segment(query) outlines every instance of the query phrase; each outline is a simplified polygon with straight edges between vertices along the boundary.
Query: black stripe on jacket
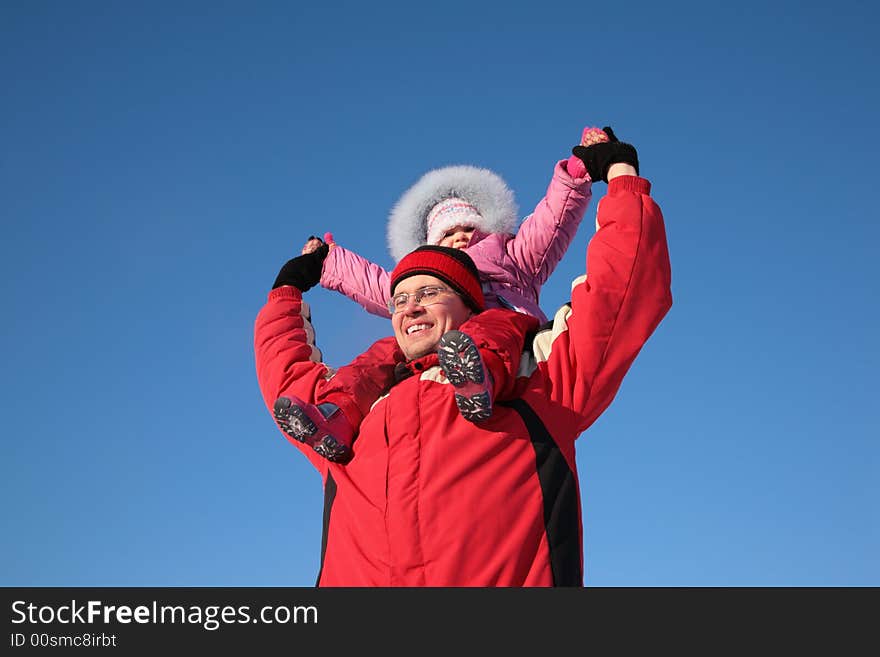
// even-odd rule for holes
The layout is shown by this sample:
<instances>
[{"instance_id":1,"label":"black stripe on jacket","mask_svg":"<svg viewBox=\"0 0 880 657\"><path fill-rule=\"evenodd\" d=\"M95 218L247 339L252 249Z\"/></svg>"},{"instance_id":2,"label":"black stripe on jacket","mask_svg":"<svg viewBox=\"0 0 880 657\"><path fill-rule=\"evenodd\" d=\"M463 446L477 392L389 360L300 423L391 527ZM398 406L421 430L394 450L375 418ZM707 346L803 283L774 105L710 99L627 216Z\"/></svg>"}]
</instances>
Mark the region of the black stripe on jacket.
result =
<instances>
[{"instance_id":1,"label":"black stripe on jacket","mask_svg":"<svg viewBox=\"0 0 880 657\"><path fill-rule=\"evenodd\" d=\"M537 472L542 491L544 510L544 521L549 547L554 586L583 586L583 574L581 564L582 549L579 531L579 501L575 477L561 451L544 424L532 408L522 398L510 401L498 402L499 406L509 407L520 415L528 431L535 452Z\"/></svg>"},{"instance_id":2,"label":"black stripe on jacket","mask_svg":"<svg viewBox=\"0 0 880 657\"><path fill-rule=\"evenodd\" d=\"M315 586L319 585L323 569L328 539L330 518L331 509L337 492L337 486L332 476L332 472L328 472L327 478L324 489L323 527L320 566Z\"/></svg>"},{"instance_id":3,"label":"black stripe on jacket","mask_svg":"<svg viewBox=\"0 0 880 657\"><path fill-rule=\"evenodd\" d=\"M551 568L554 586L583 586L583 574L581 568L581 548L579 533L579 509L577 488L574 475L559 448L534 410L524 400L519 399L497 403L501 406L507 406L518 413L526 426L536 456L536 469L541 487L544 507L544 524L550 550ZM323 525L320 568L315 585L319 584L323 569L329 531L330 514L337 490L332 474L328 472L324 493Z\"/></svg>"}]
</instances>

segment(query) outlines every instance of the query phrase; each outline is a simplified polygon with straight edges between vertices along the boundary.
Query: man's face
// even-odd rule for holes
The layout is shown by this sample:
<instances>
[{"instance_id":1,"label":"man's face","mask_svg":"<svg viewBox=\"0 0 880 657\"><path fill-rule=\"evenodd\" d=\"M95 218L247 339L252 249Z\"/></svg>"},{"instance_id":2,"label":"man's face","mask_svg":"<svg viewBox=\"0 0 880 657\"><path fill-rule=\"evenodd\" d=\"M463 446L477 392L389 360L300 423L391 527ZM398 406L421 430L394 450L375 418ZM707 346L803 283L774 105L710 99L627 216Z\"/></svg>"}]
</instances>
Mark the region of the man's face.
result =
<instances>
[{"instance_id":1,"label":"man's face","mask_svg":"<svg viewBox=\"0 0 880 657\"><path fill-rule=\"evenodd\" d=\"M407 360L418 358L436 350L440 337L448 331L457 328L471 316L472 312L457 293L450 291L441 293L429 306L420 306L410 297L404 309L392 315L392 324L397 341ZM402 280L392 292L395 295L403 293L413 293L422 288L432 286L450 288L447 284L434 276L426 275L415 275Z\"/></svg>"}]
</instances>

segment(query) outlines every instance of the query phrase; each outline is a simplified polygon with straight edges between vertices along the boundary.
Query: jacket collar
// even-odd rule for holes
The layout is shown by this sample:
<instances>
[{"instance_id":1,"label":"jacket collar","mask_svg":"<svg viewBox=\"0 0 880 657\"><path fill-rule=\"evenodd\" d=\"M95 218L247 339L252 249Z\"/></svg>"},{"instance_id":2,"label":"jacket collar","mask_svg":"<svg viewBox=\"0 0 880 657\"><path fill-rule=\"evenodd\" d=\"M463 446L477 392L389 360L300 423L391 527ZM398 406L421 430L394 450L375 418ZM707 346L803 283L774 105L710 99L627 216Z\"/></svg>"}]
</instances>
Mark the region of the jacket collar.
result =
<instances>
[{"instance_id":1,"label":"jacket collar","mask_svg":"<svg viewBox=\"0 0 880 657\"><path fill-rule=\"evenodd\" d=\"M413 375L418 374L439 364L439 360L437 354L432 352L422 357L409 361L398 363L395 367L394 375L398 383Z\"/></svg>"}]
</instances>

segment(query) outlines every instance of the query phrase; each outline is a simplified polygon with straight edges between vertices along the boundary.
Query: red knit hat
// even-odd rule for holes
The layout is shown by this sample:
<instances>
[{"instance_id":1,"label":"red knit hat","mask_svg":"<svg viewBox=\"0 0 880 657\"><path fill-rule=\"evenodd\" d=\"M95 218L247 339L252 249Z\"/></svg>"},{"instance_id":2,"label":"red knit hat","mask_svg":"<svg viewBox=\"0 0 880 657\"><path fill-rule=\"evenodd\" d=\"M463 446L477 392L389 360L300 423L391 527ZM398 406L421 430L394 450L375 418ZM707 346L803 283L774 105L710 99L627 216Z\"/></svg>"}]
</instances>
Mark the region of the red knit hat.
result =
<instances>
[{"instance_id":1,"label":"red knit hat","mask_svg":"<svg viewBox=\"0 0 880 657\"><path fill-rule=\"evenodd\" d=\"M460 295L467 305L477 312L482 312L485 308L485 302L479 278L479 273L472 259L463 250L433 245L425 245L416 249L401 259L391 274L390 290L393 295L398 284L406 278L421 274L434 276L444 281Z\"/></svg>"}]
</instances>

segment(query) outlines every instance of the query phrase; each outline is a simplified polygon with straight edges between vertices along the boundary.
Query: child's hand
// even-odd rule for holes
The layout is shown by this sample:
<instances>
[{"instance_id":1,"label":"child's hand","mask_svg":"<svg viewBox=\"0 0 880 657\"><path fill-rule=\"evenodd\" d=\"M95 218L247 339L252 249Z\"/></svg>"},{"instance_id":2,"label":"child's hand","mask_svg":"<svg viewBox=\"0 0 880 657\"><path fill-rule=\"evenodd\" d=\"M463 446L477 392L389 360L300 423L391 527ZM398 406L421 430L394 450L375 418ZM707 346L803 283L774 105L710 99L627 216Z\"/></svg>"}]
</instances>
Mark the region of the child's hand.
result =
<instances>
[{"instance_id":1,"label":"child's hand","mask_svg":"<svg viewBox=\"0 0 880 657\"><path fill-rule=\"evenodd\" d=\"M602 130L596 127L586 127L583 131L580 146L588 147L589 146L610 141L609 136ZM579 157L572 155L567 162L567 171L572 177L577 179L584 178L588 173L587 168L584 163Z\"/></svg>"},{"instance_id":2,"label":"child's hand","mask_svg":"<svg viewBox=\"0 0 880 657\"><path fill-rule=\"evenodd\" d=\"M587 177L587 170L582 160L574 155L571 155L566 164L566 170L571 177L575 179L581 179Z\"/></svg>"},{"instance_id":3,"label":"child's hand","mask_svg":"<svg viewBox=\"0 0 880 657\"><path fill-rule=\"evenodd\" d=\"M337 245L331 232L325 232L324 237L324 242L329 245L329 250L332 251Z\"/></svg>"},{"instance_id":4,"label":"child's hand","mask_svg":"<svg viewBox=\"0 0 880 657\"><path fill-rule=\"evenodd\" d=\"M599 143L610 141L609 136L602 130L596 127L586 127L582 133L581 146L590 146Z\"/></svg>"}]
</instances>

